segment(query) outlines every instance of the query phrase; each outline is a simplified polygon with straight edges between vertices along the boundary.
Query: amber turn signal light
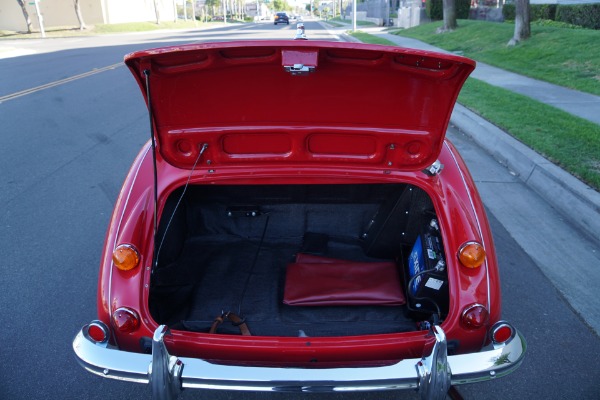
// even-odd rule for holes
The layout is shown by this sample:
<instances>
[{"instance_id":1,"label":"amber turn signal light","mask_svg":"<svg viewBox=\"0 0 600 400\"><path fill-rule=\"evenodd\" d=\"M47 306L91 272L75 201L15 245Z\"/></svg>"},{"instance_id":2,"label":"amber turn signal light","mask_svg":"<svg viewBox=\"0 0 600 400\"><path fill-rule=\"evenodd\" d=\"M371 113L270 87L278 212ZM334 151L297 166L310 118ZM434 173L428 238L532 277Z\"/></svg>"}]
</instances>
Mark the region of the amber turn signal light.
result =
<instances>
[{"instance_id":1,"label":"amber turn signal light","mask_svg":"<svg viewBox=\"0 0 600 400\"><path fill-rule=\"evenodd\" d=\"M120 270L124 271L128 271L134 269L138 265L139 261L139 253L136 248L132 245L128 244L121 244L114 249L112 259L115 266Z\"/></svg>"},{"instance_id":2,"label":"amber turn signal light","mask_svg":"<svg viewBox=\"0 0 600 400\"><path fill-rule=\"evenodd\" d=\"M460 247L458 254L458 258L462 265L468 268L477 268L481 266L485 260L486 255L485 250L481 244L477 242L466 242Z\"/></svg>"}]
</instances>

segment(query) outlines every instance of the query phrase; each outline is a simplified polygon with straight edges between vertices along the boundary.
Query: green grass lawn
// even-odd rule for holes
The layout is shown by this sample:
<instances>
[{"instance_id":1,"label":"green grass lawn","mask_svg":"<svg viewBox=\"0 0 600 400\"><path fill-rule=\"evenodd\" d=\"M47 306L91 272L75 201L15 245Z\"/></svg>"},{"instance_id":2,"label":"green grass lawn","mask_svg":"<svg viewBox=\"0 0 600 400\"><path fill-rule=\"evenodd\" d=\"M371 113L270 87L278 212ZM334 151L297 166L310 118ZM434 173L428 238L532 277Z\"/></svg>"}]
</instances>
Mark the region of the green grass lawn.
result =
<instances>
[{"instance_id":1,"label":"green grass lawn","mask_svg":"<svg viewBox=\"0 0 600 400\"><path fill-rule=\"evenodd\" d=\"M507 132L525 144L596 189L600 191L600 126L529 98L469 77L458 98L460 103ZM434 41L428 42L451 51L462 51L467 56L472 56L470 49L477 47L467 37L463 39L467 42L454 47L449 45L447 36L454 35L468 25L480 26L479 36L487 36L487 27L491 26L492 36L501 37L496 30L503 24L491 23L480 23L473 21L461 21L461 27L451 34L426 34L436 36L436 40L446 43L445 47ZM353 36L366 43L392 45L393 43L381 38L362 32L354 32ZM415 30L435 31L436 24L427 24L404 32ZM481 44L478 53L486 53L485 45ZM575 55L582 58L584 64L588 63L584 55ZM581 75L572 69L569 75ZM570 52L563 51L563 55L570 56ZM600 68L598 61L593 61L597 63L593 68ZM572 32L580 32L580 30L568 30ZM600 80L600 70L596 77ZM514 53L511 58L518 59ZM505 68L501 63L496 65ZM415 35L417 39L425 40ZM510 31L507 37L511 37ZM560 64L559 60L554 63Z\"/></svg>"},{"instance_id":2,"label":"green grass lawn","mask_svg":"<svg viewBox=\"0 0 600 400\"><path fill-rule=\"evenodd\" d=\"M365 43L385 45L395 46L395 43L384 38L380 38L380 37L369 34L362 31L357 31L353 32L347 32L352 36Z\"/></svg>"},{"instance_id":3,"label":"green grass lawn","mask_svg":"<svg viewBox=\"0 0 600 400\"><path fill-rule=\"evenodd\" d=\"M194 21L189 20L187 21L180 21L176 22L170 21L163 21L158 25L153 22L139 22L131 23L109 24L99 24L94 26L93 33L108 33L137 32L164 29L179 29L192 28L202 25L199 21L194 22Z\"/></svg>"},{"instance_id":4,"label":"green grass lawn","mask_svg":"<svg viewBox=\"0 0 600 400\"><path fill-rule=\"evenodd\" d=\"M556 164L560 166L598 190L600 190L600 126L545 104L535 101L528 97L496 87L469 77L459 96L458 101L465 106L493 123Z\"/></svg>"},{"instance_id":5,"label":"green grass lawn","mask_svg":"<svg viewBox=\"0 0 600 400\"><path fill-rule=\"evenodd\" d=\"M441 26L441 22L420 25L414 28L392 32L392 33L417 39L452 52L458 52L467 57L507 70L563 86L594 94L600 96L600 30L572 29L545 23L532 23L531 28L532 34L531 38L513 47L506 46L514 31L514 25L510 23L498 23L469 20L458 20L459 28L452 32L441 34L435 34L436 29Z\"/></svg>"}]
</instances>

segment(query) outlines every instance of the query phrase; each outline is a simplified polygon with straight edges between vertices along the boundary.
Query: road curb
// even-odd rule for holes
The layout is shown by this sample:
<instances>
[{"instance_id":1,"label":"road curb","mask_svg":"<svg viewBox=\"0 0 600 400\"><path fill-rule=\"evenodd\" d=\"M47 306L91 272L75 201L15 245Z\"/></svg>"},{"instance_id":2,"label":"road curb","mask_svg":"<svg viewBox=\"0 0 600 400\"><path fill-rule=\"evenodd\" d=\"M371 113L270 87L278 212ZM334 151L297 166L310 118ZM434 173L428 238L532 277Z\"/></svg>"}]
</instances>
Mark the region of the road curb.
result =
<instances>
[{"instance_id":1,"label":"road curb","mask_svg":"<svg viewBox=\"0 0 600 400\"><path fill-rule=\"evenodd\" d=\"M451 117L451 123L457 127L460 131L475 141L478 145L511 171L529 187L541 196L567 220L579 228L597 242L600 237L600 193L560 168L494 125L457 103Z\"/></svg>"},{"instance_id":2,"label":"road curb","mask_svg":"<svg viewBox=\"0 0 600 400\"><path fill-rule=\"evenodd\" d=\"M349 34L345 32L343 32L343 33L339 35L343 40L347 42L362 43L361 41Z\"/></svg>"}]
</instances>

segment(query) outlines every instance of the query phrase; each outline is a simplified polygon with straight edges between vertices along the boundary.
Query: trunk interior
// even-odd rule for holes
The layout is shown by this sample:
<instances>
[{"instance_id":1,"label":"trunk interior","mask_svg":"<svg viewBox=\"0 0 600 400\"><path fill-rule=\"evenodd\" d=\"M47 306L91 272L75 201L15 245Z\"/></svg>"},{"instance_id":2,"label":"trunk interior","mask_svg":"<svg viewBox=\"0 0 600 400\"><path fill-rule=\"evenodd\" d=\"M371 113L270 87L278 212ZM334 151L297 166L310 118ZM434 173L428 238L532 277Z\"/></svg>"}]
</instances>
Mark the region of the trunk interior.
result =
<instances>
[{"instance_id":1,"label":"trunk interior","mask_svg":"<svg viewBox=\"0 0 600 400\"><path fill-rule=\"evenodd\" d=\"M410 276L408 261L415 242L436 217L431 200L425 192L417 187L404 184L350 184L314 185L194 185L176 190L169 198L162 214L157 237L157 265L152 274L149 304L152 316L157 322L178 330L209 332L214 320L224 312L232 312L243 317L253 336L317 337L396 333L416 330L419 321L427 320L433 313L442 316L447 312L447 290L427 307L428 300L409 295L407 304L385 304L377 299L369 302L348 300L343 304L331 304L326 301L319 305L285 304L284 298L297 284L310 291L327 284L327 276L320 277L320 271L325 272L330 264L320 264L307 281L294 280L286 283L286 272L296 261L297 254L313 255L320 259L333 260L340 269L348 262L354 268L359 262L368 269L372 264L393 263L401 293L406 296ZM240 329L229 322L218 327L218 334L240 334ZM341 273L340 283L348 278Z\"/></svg>"}]
</instances>

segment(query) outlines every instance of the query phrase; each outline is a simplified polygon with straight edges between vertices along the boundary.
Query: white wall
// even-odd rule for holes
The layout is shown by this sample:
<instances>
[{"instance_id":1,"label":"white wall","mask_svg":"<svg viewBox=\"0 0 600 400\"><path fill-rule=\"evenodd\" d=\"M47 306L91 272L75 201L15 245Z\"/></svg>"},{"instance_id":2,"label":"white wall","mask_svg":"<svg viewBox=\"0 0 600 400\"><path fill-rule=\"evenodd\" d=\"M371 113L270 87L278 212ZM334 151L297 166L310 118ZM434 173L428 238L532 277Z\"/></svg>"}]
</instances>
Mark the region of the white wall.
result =
<instances>
[{"instance_id":1,"label":"white wall","mask_svg":"<svg viewBox=\"0 0 600 400\"><path fill-rule=\"evenodd\" d=\"M129 22L155 21L154 0L101 0L104 4L106 23L111 24ZM174 21L174 11L173 0L157 0L159 12L160 21Z\"/></svg>"},{"instance_id":2,"label":"white wall","mask_svg":"<svg viewBox=\"0 0 600 400\"><path fill-rule=\"evenodd\" d=\"M80 6L84 21L88 25L107 23L138 22L145 21L155 21L154 0L80 0ZM54 27L78 27L79 25L73 4L73 0L39 0L39 6L45 28ZM27 26L21 9L16 0L0 0L0 30L17 31L27 31ZM161 21L174 21L174 15L173 0L157 0ZM39 26L35 6L30 4L34 0L26 0L27 8L34 30L39 30Z\"/></svg>"}]
</instances>

